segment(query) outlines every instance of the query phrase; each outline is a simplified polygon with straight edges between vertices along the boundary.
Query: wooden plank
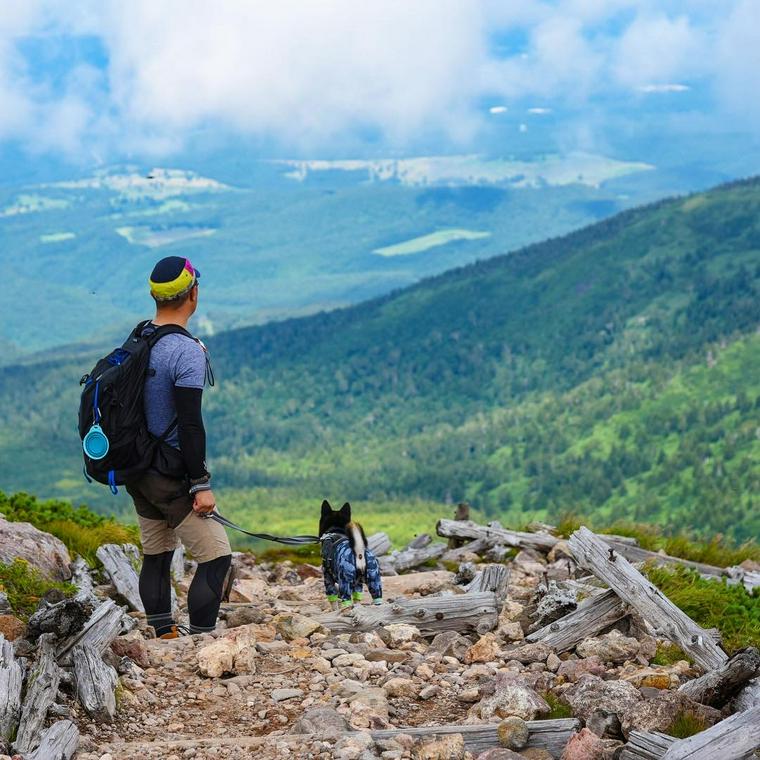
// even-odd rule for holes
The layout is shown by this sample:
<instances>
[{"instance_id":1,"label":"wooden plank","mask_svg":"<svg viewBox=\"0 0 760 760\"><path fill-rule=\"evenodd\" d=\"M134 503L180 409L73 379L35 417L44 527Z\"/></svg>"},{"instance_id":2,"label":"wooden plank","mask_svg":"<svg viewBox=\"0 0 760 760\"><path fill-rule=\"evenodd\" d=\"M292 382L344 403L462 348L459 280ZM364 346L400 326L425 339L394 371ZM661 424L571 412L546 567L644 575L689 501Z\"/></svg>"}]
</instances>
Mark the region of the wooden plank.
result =
<instances>
[{"instance_id":1,"label":"wooden plank","mask_svg":"<svg viewBox=\"0 0 760 760\"><path fill-rule=\"evenodd\" d=\"M549 534L543 533L531 533L508 530L496 525L482 526L470 521L459 521L440 519L436 526L436 533L442 537L474 540L479 539L487 540L492 545L500 544L512 547L526 547L535 549L545 553L555 546L560 539Z\"/></svg>"},{"instance_id":2,"label":"wooden plank","mask_svg":"<svg viewBox=\"0 0 760 760\"><path fill-rule=\"evenodd\" d=\"M79 731L73 722L69 720L63 720L55 723L44 732L37 750L27 756L26 760L71 760L77 751L79 743Z\"/></svg>"},{"instance_id":3,"label":"wooden plank","mask_svg":"<svg viewBox=\"0 0 760 760\"><path fill-rule=\"evenodd\" d=\"M673 743L663 755L663 760L697 760L709 758L716 760L731 760L742 758L748 753L760 747L760 706L733 715L704 731Z\"/></svg>"},{"instance_id":4,"label":"wooden plank","mask_svg":"<svg viewBox=\"0 0 760 760\"><path fill-rule=\"evenodd\" d=\"M601 631L627 615L626 606L613 590L609 589L581 603L577 609L525 637L528 642L544 642L560 653L572 649L585 639L595 636Z\"/></svg>"},{"instance_id":5,"label":"wooden plank","mask_svg":"<svg viewBox=\"0 0 760 760\"><path fill-rule=\"evenodd\" d=\"M115 544L104 544L97 549L96 555L100 561L119 595L126 601L132 610L144 612L144 607L139 594L139 577L130 557L133 553L129 545L122 546Z\"/></svg>"},{"instance_id":6,"label":"wooden plank","mask_svg":"<svg viewBox=\"0 0 760 760\"><path fill-rule=\"evenodd\" d=\"M91 645L83 645L79 644L72 649L72 659L77 695L82 706L89 716L99 721L110 722L114 719L116 712L115 690L118 680L116 671L104 662L101 655L94 650Z\"/></svg>"},{"instance_id":7,"label":"wooden plank","mask_svg":"<svg viewBox=\"0 0 760 760\"><path fill-rule=\"evenodd\" d=\"M627 743L623 749L621 754L619 760L659 760L673 743L678 740L674 737L657 732L647 732L634 730L630 732Z\"/></svg>"},{"instance_id":8,"label":"wooden plank","mask_svg":"<svg viewBox=\"0 0 760 760\"><path fill-rule=\"evenodd\" d=\"M59 643L58 650L58 660L63 665L69 664L71 649L78 644L88 644L101 654L119 634L122 626L123 610L109 599L96 608L82 630Z\"/></svg>"},{"instance_id":9,"label":"wooden plank","mask_svg":"<svg viewBox=\"0 0 760 760\"><path fill-rule=\"evenodd\" d=\"M496 596L492 591L404 600L377 606L355 605L350 614L331 613L315 617L319 622L334 633L345 633L373 630L384 625L395 623L404 623L415 625L425 635L434 635L445 630L454 630L464 633L474 631L482 634L496 627L498 613Z\"/></svg>"},{"instance_id":10,"label":"wooden plank","mask_svg":"<svg viewBox=\"0 0 760 760\"><path fill-rule=\"evenodd\" d=\"M23 670L21 664L15 657L13 645L0 633L0 745L5 741L9 741L14 734L21 714L21 697L23 681Z\"/></svg>"},{"instance_id":11,"label":"wooden plank","mask_svg":"<svg viewBox=\"0 0 760 760\"><path fill-rule=\"evenodd\" d=\"M745 684L760 672L760 650L754 647L748 647L735 655L719 668L708 672L697 678L686 682L677 689L696 702L715 707L721 707L740 691Z\"/></svg>"},{"instance_id":12,"label":"wooden plank","mask_svg":"<svg viewBox=\"0 0 760 760\"><path fill-rule=\"evenodd\" d=\"M55 650L55 634L47 633L41 636L38 642L37 659L28 677L25 696L21 711L18 730L13 746L17 753L23 754L34 750L40 742L44 725L49 709L55 701L60 683L61 673L56 661Z\"/></svg>"},{"instance_id":13,"label":"wooden plank","mask_svg":"<svg viewBox=\"0 0 760 760\"><path fill-rule=\"evenodd\" d=\"M715 643L709 633L695 623L652 584L627 560L587 528L582 527L569 538L569 546L579 565L587 568L614 590L619 597L634 609L663 636L678 644L684 652L688 653L696 663L706 671L718 668L726 662L728 656Z\"/></svg>"}]
</instances>

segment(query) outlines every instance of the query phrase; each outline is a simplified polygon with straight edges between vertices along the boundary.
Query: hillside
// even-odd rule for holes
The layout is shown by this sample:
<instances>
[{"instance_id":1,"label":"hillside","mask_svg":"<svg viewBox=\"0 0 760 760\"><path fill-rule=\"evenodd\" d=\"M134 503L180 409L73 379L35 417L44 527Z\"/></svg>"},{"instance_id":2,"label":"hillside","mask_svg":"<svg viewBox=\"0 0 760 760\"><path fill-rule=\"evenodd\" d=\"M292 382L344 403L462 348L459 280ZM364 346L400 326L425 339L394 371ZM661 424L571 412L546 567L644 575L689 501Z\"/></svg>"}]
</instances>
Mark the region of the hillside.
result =
<instances>
[{"instance_id":1,"label":"hillside","mask_svg":"<svg viewBox=\"0 0 760 760\"><path fill-rule=\"evenodd\" d=\"M227 504L242 519L272 503L283 505L268 516L279 525L292 525L288 505L326 495L371 501L366 510L380 518L388 502L413 513L416 500L466 499L485 514L514 522L578 511L602 523L631 518L699 532L723 532L740 541L760 534L760 443L757 432L760 417L760 180L755 179L629 211L573 234L449 272L392 295L343 310L222 334L209 341L220 383L206 398L215 481L229 490ZM78 379L88 362L55 359L39 365L7 367L0 372L0 453L15 465L0 474L0 487L81 497L77 442L72 433Z\"/></svg>"}]
</instances>

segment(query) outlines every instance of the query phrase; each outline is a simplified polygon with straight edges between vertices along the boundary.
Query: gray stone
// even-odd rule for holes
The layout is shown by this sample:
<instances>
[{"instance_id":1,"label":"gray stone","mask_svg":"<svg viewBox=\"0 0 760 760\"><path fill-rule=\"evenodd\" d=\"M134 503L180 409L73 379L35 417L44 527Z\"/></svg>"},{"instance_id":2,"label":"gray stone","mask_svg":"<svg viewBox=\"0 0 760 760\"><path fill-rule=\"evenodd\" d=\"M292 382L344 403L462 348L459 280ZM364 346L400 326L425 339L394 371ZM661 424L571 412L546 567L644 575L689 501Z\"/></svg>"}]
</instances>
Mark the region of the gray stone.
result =
<instances>
[{"instance_id":1,"label":"gray stone","mask_svg":"<svg viewBox=\"0 0 760 760\"><path fill-rule=\"evenodd\" d=\"M429 653L438 653L444 656L450 656L462 661L471 645L470 641L459 633L455 631L446 631L436 635L433 639L428 650Z\"/></svg>"},{"instance_id":2,"label":"gray stone","mask_svg":"<svg viewBox=\"0 0 760 760\"><path fill-rule=\"evenodd\" d=\"M71 559L65 545L57 538L36 528L29 523L23 522L10 522L0 517L0 563L9 564L16 559L23 559L49 579L56 580L67 580L71 578L70 563Z\"/></svg>"},{"instance_id":3,"label":"gray stone","mask_svg":"<svg viewBox=\"0 0 760 760\"><path fill-rule=\"evenodd\" d=\"M620 631L614 629L603 636L586 639L577 646L576 650L577 654L585 658L595 656L604 662L621 663L627 660L634 660L639 653L639 642L635 639L624 636Z\"/></svg>"},{"instance_id":4,"label":"gray stone","mask_svg":"<svg viewBox=\"0 0 760 760\"><path fill-rule=\"evenodd\" d=\"M504 655L508 660L516 660L523 664L528 664L536 662L546 662L549 655L553 653L553 649L549 646L541 642L529 643L513 649L505 650Z\"/></svg>"},{"instance_id":5,"label":"gray stone","mask_svg":"<svg viewBox=\"0 0 760 760\"><path fill-rule=\"evenodd\" d=\"M529 729L526 723L523 719L516 716L511 716L506 718L498 725L497 732L500 744L507 749L518 750L525 748L527 746L529 738Z\"/></svg>"},{"instance_id":6,"label":"gray stone","mask_svg":"<svg viewBox=\"0 0 760 760\"><path fill-rule=\"evenodd\" d=\"M528 686L523 677L519 674L511 672L503 672L498 674L493 683L493 693L471 708L470 715L487 721L514 716L527 720L534 720L539 716L549 713L551 708L541 696Z\"/></svg>"},{"instance_id":7,"label":"gray stone","mask_svg":"<svg viewBox=\"0 0 760 760\"><path fill-rule=\"evenodd\" d=\"M228 628L238 627L243 625L264 623L268 620L269 616L258 609L254 607L241 607L229 611L226 616L226 624Z\"/></svg>"},{"instance_id":8,"label":"gray stone","mask_svg":"<svg viewBox=\"0 0 760 760\"><path fill-rule=\"evenodd\" d=\"M343 716L338 713L336 709L330 706L321 706L308 709L303 714L293 725L291 732L297 734L313 734L321 738L337 736L349 730L349 725Z\"/></svg>"},{"instance_id":9,"label":"gray stone","mask_svg":"<svg viewBox=\"0 0 760 760\"><path fill-rule=\"evenodd\" d=\"M581 678L576 685L565 692L564 698L571 707L574 715L585 721L589 719L596 709L601 709L621 716L627 713L643 700L638 690L626 681L604 681L596 676L586 675Z\"/></svg>"},{"instance_id":10,"label":"gray stone","mask_svg":"<svg viewBox=\"0 0 760 760\"><path fill-rule=\"evenodd\" d=\"M631 730L650 731L656 731L667 733L673 722L681 715L685 713L691 713L709 727L722 719L720 711L695 702L679 691L667 691L663 690L651 699L641 700L637 703L633 704L627 709L617 711L622 725L622 732L627 737Z\"/></svg>"},{"instance_id":11,"label":"gray stone","mask_svg":"<svg viewBox=\"0 0 760 760\"><path fill-rule=\"evenodd\" d=\"M272 690L271 695L272 699L276 702L279 702L301 697L305 694L301 689L291 688L280 688Z\"/></svg>"}]
</instances>

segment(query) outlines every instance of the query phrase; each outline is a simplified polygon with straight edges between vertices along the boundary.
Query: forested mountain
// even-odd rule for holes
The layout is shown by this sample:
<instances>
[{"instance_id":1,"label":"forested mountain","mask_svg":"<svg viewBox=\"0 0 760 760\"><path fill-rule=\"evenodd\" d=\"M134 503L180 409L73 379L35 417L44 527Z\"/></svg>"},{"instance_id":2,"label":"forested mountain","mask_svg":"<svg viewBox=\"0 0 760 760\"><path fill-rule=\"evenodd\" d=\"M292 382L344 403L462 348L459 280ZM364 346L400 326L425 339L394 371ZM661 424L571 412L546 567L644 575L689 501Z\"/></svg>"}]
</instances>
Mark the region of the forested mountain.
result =
<instances>
[{"instance_id":1,"label":"forested mountain","mask_svg":"<svg viewBox=\"0 0 760 760\"><path fill-rule=\"evenodd\" d=\"M206 401L212 468L220 486L284 492L316 498L326 494L377 501L467 499L490 516L511 520L576 511L607 521L629 517L702 532L722 531L740 540L760 534L760 292L760 179L755 179L629 211L573 234L449 272L408 289L348 309L222 334L209 341L219 382ZM89 367L82 358L0 369L0 450L3 462L0 487L77 497L78 445L74 431L78 377Z\"/></svg>"}]
</instances>

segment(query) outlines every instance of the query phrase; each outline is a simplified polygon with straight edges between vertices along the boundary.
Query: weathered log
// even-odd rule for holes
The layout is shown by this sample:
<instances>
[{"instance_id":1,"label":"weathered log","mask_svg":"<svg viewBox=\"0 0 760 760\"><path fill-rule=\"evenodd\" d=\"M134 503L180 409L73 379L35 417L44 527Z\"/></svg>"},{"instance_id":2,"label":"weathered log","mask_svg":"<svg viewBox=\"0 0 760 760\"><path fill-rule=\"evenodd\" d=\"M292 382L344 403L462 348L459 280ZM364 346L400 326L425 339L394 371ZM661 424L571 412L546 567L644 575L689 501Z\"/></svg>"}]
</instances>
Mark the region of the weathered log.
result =
<instances>
[{"instance_id":1,"label":"weathered log","mask_svg":"<svg viewBox=\"0 0 760 760\"><path fill-rule=\"evenodd\" d=\"M502 564L488 564L478 571L473 580L467 585L466 589L467 593L491 592L495 594L497 605L500 608L507 597L510 573L509 567Z\"/></svg>"},{"instance_id":2,"label":"weathered log","mask_svg":"<svg viewBox=\"0 0 760 760\"><path fill-rule=\"evenodd\" d=\"M393 552L389 557L393 567L398 572L402 572L410 570L423 564L426 562L440 558L447 550L446 544L436 542L425 545L420 548L414 547L407 548L397 552Z\"/></svg>"},{"instance_id":3,"label":"weathered log","mask_svg":"<svg viewBox=\"0 0 760 760\"><path fill-rule=\"evenodd\" d=\"M718 760L732 760L741 758L760 747L760 706L731 716L704 731L673 743L663 755L663 760L698 760L708 758Z\"/></svg>"},{"instance_id":4,"label":"weathered log","mask_svg":"<svg viewBox=\"0 0 760 760\"><path fill-rule=\"evenodd\" d=\"M464 502L460 502L457 506L453 519L456 521L469 521L470 517L470 507L468 503ZM448 543L448 549L453 550L459 548L464 543L464 539L454 538L449 538ZM451 561L459 561L455 559Z\"/></svg>"},{"instance_id":5,"label":"weathered log","mask_svg":"<svg viewBox=\"0 0 760 760\"><path fill-rule=\"evenodd\" d=\"M132 610L144 612L144 607L139 594L139 578L131 559L130 555L134 556L130 545L104 544L98 548L96 554L119 595L127 602Z\"/></svg>"},{"instance_id":6,"label":"weathered log","mask_svg":"<svg viewBox=\"0 0 760 760\"><path fill-rule=\"evenodd\" d=\"M439 536L447 538L473 539L485 539L491 545L501 544L512 547L523 547L532 548L547 553L560 539L547 533L531 533L508 530L496 525L482 526L470 521L458 521L442 519L436 524L436 531Z\"/></svg>"},{"instance_id":7,"label":"weathered log","mask_svg":"<svg viewBox=\"0 0 760 760\"><path fill-rule=\"evenodd\" d=\"M0 633L0 745L11 738L15 732L21 713L21 698L23 679L23 670L21 664L15 657L12 644L5 640L4 636Z\"/></svg>"},{"instance_id":8,"label":"weathered log","mask_svg":"<svg viewBox=\"0 0 760 760\"><path fill-rule=\"evenodd\" d=\"M619 597L633 608L662 635L676 643L704 670L712 670L724 664L728 658L713 640L709 633L695 623L641 574L621 555L588 529L582 526L569 538L569 546L579 565L589 569L612 588Z\"/></svg>"},{"instance_id":9,"label":"weathered log","mask_svg":"<svg viewBox=\"0 0 760 760\"><path fill-rule=\"evenodd\" d=\"M754 647L748 647L732 657L724 665L693 680L685 682L678 689L696 702L715 707L721 707L740 691L743 686L751 679L760 673L760 650Z\"/></svg>"},{"instance_id":10,"label":"weathered log","mask_svg":"<svg viewBox=\"0 0 760 760\"><path fill-rule=\"evenodd\" d=\"M392 543L386 532L378 532L368 537L367 541L367 545L370 551L377 557L383 556L384 555L391 551Z\"/></svg>"},{"instance_id":11,"label":"weathered log","mask_svg":"<svg viewBox=\"0 0 760 760\"><path fill-rule=\"evenodd\" d=\"M477 539L464 543L455 539L450 539L450 541L457 541L460 545L455 548L449 548L441 557L442 561L447 562L461 562L466 555L473 554L479 555L485 553L489 548L493 548L493 544L484 539Z\"/></svg>"},{"instance_id":12,"label":"weathered log","mask_svg":"<svg viewBox=\"0 0 760 760\"><path fill-rule=\"evenodd\" d=\"M40 607L29 619L27 630L27 636L34 642L41 635L45 633L54 633L58 639L71 636L82 630L93 611L93 603L76 598L66 599L54 604L42 603Z\"/></svg>"},{"instance_id":13,"label":"weathered log","mask_svg":"<svg viewBox=\"0 0 760 760\"><path fill-rule=\"evenodd\" d=\"M729 579L743 584L746 590L751 593L756 588L760 587L760 572L748 570L738 565L727 568L725 572Z\"/></svg>"},{"instance_id":14,"label":"weathered log","mask_svg":"<svg viewBox=\"0 0 760 760\"><path fill-rule=\"evenodd\" d=\"M660 760L668 749L677 739L671 736L657 732L649 732L634 730L629 735L627 743L622 751L619 760Z\"/></svg>"},{"instance_id":15,"label":"weathered log","mask_svg":"<svg viewBox=\"0 0 760 760\"><path fill-rule=\"evenodd\" d=\"M560 652L569 651L585 639L595 636L600 632L625 616L627 612L625 605L614 591L610 589L582 602L576 610L528 635L525 639L530 642L543 642Z\"/></svg>"},{"instance_id":16,"label":"weathered log","mask_svg":"<svg viewBox=\"0 0 760 760\"><path fill-rule=\"evenodd\" d=\"M375 741L402 735L423 737L459 734L463 736L466 750L476 755L488 749L500 746L497 734L498 724L470 725L455 725L427 726L379 730L370 732ZM554 758L559 758L571 736L580 728L580 721L573 718L527 721L529 736L527 748L546 749Z\"/></svg>"},{"instance_id":17,"label":"weathered log","mask_svg":"<svg viewBox=\"0 0 760 760\"><path fill-rule=\"evenodd\" d=\"M178 582L183 580L185 576L185 552L183 544L181 542L175 550L172 558L171 567L171 574L173 579Z\"/></svg>"},{"instance_id":18,"label":"weathered log","mask_svg":"<svg viewBox=\"0 0 760 760\"><path fill-rule=\"evenodd\" d=\"M97 652L102 653L119 633L122 627L122 619L124 615L122 609L109 599L95 609L82 630L61 642L58 648L58 661L63 665L69 664L70 660L71 649L78 644L86 644L92 646Z\"/></svg>"},{"instance_id":19,"label":"weathered log","mask_svg":"<svg viewBox=\"0 0 760 760\"><path fill-rule=\"evenodd\" d=\"M72 649L72 659L77 695L82 706L89 716L99 721L108 722L112 721L116 713L116 705L115 690L118 678L115 670L104 662L101 655L94 650L91 645L83 645L79 644Z\"/></svg>"},{"instance_id":20,"label":"weathered log","mask_svg":"<svg viewBox=\"0 0 760 760\"><path fill-rule=\"evenodd\" d=\"M42 731L49 709L54 702L59 688L61 673L56 661L55 652L55 634L47 633L39 637L37 659L28 676L25 696L21 711L18 730L14 743L14 748L17 753L23 754L34 750L40 742Z\"/></svg>"},{"instance_id":21,"label":"weathered log","mask_svg":"<svg viewBox=\"0 0 760 760\"><path fill-rule=\"evenodd\" d=\"M27 760L71 760L76 753L79 743L79 731L73 722L69 720L63 720L55 723L44 732L38 747L33 753L27 756Z\"/></svg>"},{"instance_id":22,"label":"weathered log","mask_svg":"<svg viewBox=\"0 0 760 760\"><path fill-rule=\"evenodd\" d=\"M733 705L734 711L742 711L750 709L754 707L760 706L760 678L756 678L748 683L739 693L734 701Z\"/></svg>"},{"instance_id":23,"label":"weathered log","mask_svg":"<svg viewBox=\"0 0 760 760\"><path fill-rule=\"evenodd\" d=\"M84 558L78 555L71 565L72 576L71 583L77 587L78 591L74 598L78 601L84 602L97 603L97 599L94 592L94 584L89 566Z\"/></svg>"},{"instance_id":24,"label":"weathered log","mask_svg":"<svg viewBox=\"0 0 760 760\"><path fill-rule=\"evenodd\" d=\"M651 562L657 565L680 565L695 570L704 576L719 578L725 575L725 570L719 567L680 558L643 549L637 546L622 542L616 536L600 535L603 540L631 563L637 563Z\"/></svg>"},{"instance_id":25,"label":"weathered log","mask_svg":"<svg viewBox=\"0 0 760 760\"><path fill-rule=\"evenodd\" d=\"M321 624L335 633L369 631L390 623L406 623L417 626L424 635L434 635L445 630L454 630L464 633L475 631L481 634L493 629L496 625L498 612L495 593L490 592L475 593L402 600L377 606L355 606L350 614L332 613L323 615L316 618Z\"/></svg>"}]
</instances>

